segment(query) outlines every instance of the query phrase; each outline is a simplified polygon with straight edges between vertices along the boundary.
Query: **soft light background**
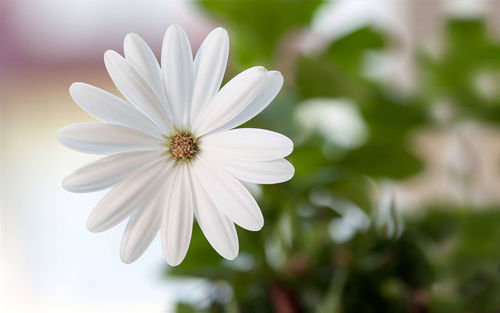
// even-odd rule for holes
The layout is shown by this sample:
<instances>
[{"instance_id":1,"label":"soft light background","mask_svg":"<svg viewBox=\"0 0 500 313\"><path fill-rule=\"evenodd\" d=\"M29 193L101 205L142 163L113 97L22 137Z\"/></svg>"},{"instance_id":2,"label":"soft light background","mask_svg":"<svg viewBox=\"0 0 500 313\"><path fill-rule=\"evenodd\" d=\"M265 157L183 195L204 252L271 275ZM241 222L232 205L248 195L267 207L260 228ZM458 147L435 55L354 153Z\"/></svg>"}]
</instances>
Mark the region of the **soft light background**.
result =
<instances>
[{"instance_id":1,"label":"soft light background","mask_svg":"<svg viewBox=\"0 0 500 313\"><path fill-rule=\"evenodd\" d=\"M197 310L259 312L322 312L500 312L500 303L491 295L500 289L500 266L497 240L500 202L500 131L498 127L500 99L500 0L440 0L295 2L235 1L193 2L149 0L0 0L0 149L1 217L0 312L168 312ZM233 264L200 252L209 244L195 236L185 264L167 272L158 238L138 261L128 266L119 261L119 245L125 224L95 235L86 230L86 217L104 193L72 194L59 187L63 177L79 166L96 158L66 149L55 141L56 130L67 124L92 120L69 98L68 87L74 81L87 82L108 90L115 90L105 70L102 57L107 48L121 52L124 35L132 31L144 37L158 56L165 28L174 22L185 27L195 51L212 28L221 25L229 30L232 47L227 78L246 67L261 65L284 72L286 86L276 101L254 125L286 133L294 139L298 150L290 158L298 170L295 179L281 187L266 187L256 190L267 221L264 231L256 235L239 230L243 252ZM447 56L449 20L460 21L452 38L477 38L470 46L484 44L497 53ZM382 256L366 248L374 234L390 236L392 241L378 241L372 245L388 247ZM467 74L467 82L458 87L453 72L469 66L475 71L458 71L460 77ZM480 22L485 38L470 36L475 26L466 21ZM460 272L475 264L481 269L462 279ZM429 281L415 283L407 275L433 276ZM386 258L403 267L376 268ZM381 97L371 103L364 95ZM326 257L314 251L331 251ZM201 268L206 256L209 267ZM375 287L367 282L383 281Z\"/></svg>"}]
</instances>

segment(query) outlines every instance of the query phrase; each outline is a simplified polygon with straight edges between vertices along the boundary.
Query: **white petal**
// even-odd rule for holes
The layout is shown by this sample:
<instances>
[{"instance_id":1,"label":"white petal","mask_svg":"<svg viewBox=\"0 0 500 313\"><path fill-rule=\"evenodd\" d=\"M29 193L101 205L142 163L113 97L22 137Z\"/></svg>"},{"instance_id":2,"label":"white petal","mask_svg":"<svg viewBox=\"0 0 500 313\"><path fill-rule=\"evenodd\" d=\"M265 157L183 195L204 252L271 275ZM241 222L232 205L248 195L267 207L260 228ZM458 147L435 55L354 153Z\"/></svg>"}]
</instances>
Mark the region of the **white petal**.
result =
<instances>
[{"instance_id":1,"label":"white petal","mask_svg":"<svg viewBox=\"0 0 500 313\"><path fill-rule=\"evenodd\" d=\"M162 244L165 257L169 265L175 266L181 263L187 252L191 238L193 221L193 198L191 186L189 179L189 173L186 165L180 165L175 168L172 174L165 201L162 216Z\"/></svg>"},{"instance_id":2,"label":"white petal","mask_svg":"<svg viewBox=\"0 0 500 313\"><path fill-rule=\"evenodd\" d=\"M267 161L282 158L290 154L293 149L293 142L287 137L281 134L267 130L250 128L240 128L214 134L201 138L201 141L203 150L217 153L231 159L254 161Z\"/></svg>"},{"instance_id":3,"label":"white petal","mask_svg":"<svg viewBox=\"0 0 500 313\"><path fill-rule=\"evenodd\" d=\"M218 91L222 82L226 68L229 49L229 39L227 31L220 27L213 30L206 38L199 49L194 62L194 76L195 81L190 118L190 122L194 122L209 102L215 95Z\"/></svg>"},{"instance_id":4,"label":"white petal","mask_svg":"<svg viewBox=\"0 0 500 313\"><path fill-rule=\"evenodd\" d=\"M122 238L120 250L120 257L123 262L128 264L133 262L139 258L149 246L160 229L161 213L162 201L164 197L162 192L158 191L146 204L144 207L139 210L130 218Z\"/></svg>"},{"instance_id":5,"label":"white petal","mask_svg":"<svg viewBox=\"0 0 500 313\"><path fill-rule=\"evenodd\" d=\"M111 155L90 163L74 171L63 180L63 186L66 190L74 192L90 192L105 189L114 185L138 169L164 156L164 151L132 151Z\"/></svg>"},{"instance_id":6,"label":"white petal","mask_svg":"<svg viewBox=\"0 0 500 313\"><path fill-rule=\"evenodd\" d=\"M264 84L266 76L266 69L262 67L253 67L239 74L229 81L215 96L208 104L204 113L199 116L197 120L193 125L193 130L201 136L216 130L234 118L246 108L255 98L260 92Z\"/></svg>"},{"instance_id":7,"label":"white petal","mask_svg":"<svg viewBox=\"0 0 500 313\"><path fill-rule=\"evenodd\" d=\"M168 102L171 107L174 117L174 123L177 128L182 129L186 128L188 124L190 109L193 93L193 60L191 48L187 35L181 27L177 25L171 25L168 29L165 35L163 43L161 61L165 88Z\"/></svg>"},{"instance_id":8,"label":"white petal","mask_svg":"<svg viewBox=\"0 0 500 313\"><path fill-rule=\"evenodd\" d=\"M280 72L276 71L269 71L266 76L266 80L262 89L253 101L240 113L236 117L226 124L222 126L219 130L226 130L231 129L240 125L248 121L257 115L267 107L270 103L276 96L280 90L283 84L283 77Z\"/></svg>"},{"instance_id":9,"label":"white petal","mask_svg":"<svg viewBox=\"0 0 500 313\"><path fill-rule=\"evenodd\" d=\"M110 154L138 150L159 150L164 143L162 140L143 133L133 129L121 126L102 123L79 123L66 126L58 130L56 137L60 143L69 148L80 152L98 154Z\"/></svg>"},{"instance_id":10,"label":"white petal","mask_svg":"<svg viewBox=\"0 0 500 313\"><path fill-rule=\"evenodd\" d=\"M199 180L214 202L218 210L235 223L240 226L248 230L256 231L261 229L264 222L262 214L256 201L246 188L239 181L226 171L220 167L212 163L206 161L200 157L193 165L194 170L197 172Z\"/></svg>"},{"instance_id":11,"label":"white petal","mask_svg":"<svg viewBox=\"0 0 500 313\"><path fill-rule=\"evenodd\" d=\"M149 84L135 68L130 64L120 55L114 51L108 50L104 56L105 64L109 74L115 85L122 94L126 98L139 110L158 125L165 132L170 132L171 124L167 115L163 108L161 100Z\"/></svg>"},{"instance_id":12,"label":"white petal","mask_svg":"<svg viewBox=\"0 0 500 313\"><path fill-rule=\"evenodd\" d=\"M153 52L144 40L139 35L132 33L126 35L124 42L124 52L126 60L136 69L149 84L159 97L162 101L165 95L163 87L161 72L160 66ZM165 104L164 108L166 108Z\"/></svg>"},{"instance_id":13,"label":"white petal","mask_svg":"<svg viewBox=\"0 0 500 313\"><path fill-rule=\"evenodd\" d=\"M213 248L222 256L227 259L232 260L238 255L239 245L236 230L234 224L216 208L211 198L198 179L198 174L191 167L190 171L191 177L191 183L193 190L195 205L195 214L199 225L203 233Z\"/></svg>"},{"instance_id":14,"label":"white petal","mask_svg":"<svg viewBox=\"0 0 500 313\"><path fill-rule=\"evenodd\" d=\"M136 172L128 177L110 190L100 201L91 213L88 219L87 228L93 232L98 232L106 230L114 226L120 222L134 211L145 204L149 199L153 195L158 191L159 186L165 179L173 163L165 158L155 162Z\"/></svg>"},{"instance_id":15,"label":"white petal","mask_svg":"<svg viewBox=\"0 0 500 313\"><path fill-rule=\"evenodd\" d=\"M217 164L226 170L238 179L244 181L259 184L274 184L284 182L290 180L294 174L294 168L291 163L284 159L280 159L269 161L246 161L230 159L226 159L216 154L208 153L203 155L209 160Z\"/></svg>"},{"instance_id":16,"label":"white petal","mask_svg":"<svg viewBox=\"0 0 500 313\"><path fill-rule=\"evenodd\" d=\"M104 122L133 128L145 133L158 137L162 137L162 131L149 119L128 103L120 98L108 92L94 86L80 82L76 82L71 85L69 89L70 94L73 99L82 109L95 118Z\"/></svg>"}]
</instances>

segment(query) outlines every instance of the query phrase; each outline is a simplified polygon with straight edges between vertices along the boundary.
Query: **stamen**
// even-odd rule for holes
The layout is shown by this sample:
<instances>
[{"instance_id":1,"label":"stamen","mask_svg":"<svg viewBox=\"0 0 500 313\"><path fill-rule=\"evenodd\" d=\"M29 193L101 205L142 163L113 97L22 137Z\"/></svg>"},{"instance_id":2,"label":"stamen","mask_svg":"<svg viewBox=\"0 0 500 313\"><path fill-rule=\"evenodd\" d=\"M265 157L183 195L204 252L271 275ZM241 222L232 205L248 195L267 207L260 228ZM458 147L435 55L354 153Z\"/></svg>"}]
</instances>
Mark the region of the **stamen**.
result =
<instances>
[{"instance_id":1,"label":"stamen","mask_svg":"<svg viewBox=\"0 0 500 313\"><path fill-rule=\"evenodd\" d=\"M199 151L199 144L198 139L193 136L190 132L185 131L183 132L179 132L173 136L169 138L169 142L168 144L171 155L175 158L180 161L189 161L194 158Z\"/></svg>"}]
</instances>

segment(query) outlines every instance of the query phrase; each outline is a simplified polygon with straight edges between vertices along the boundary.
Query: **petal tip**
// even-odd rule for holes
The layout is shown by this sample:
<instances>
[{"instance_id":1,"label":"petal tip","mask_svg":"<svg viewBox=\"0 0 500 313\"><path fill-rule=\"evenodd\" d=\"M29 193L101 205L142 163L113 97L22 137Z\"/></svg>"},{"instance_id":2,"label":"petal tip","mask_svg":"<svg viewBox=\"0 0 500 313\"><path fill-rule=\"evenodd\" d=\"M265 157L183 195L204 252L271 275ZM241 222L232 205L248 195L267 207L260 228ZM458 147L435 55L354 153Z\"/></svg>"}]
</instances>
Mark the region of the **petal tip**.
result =
<instances>
[{"instance_id":1,"label":"petal tip","mask_svg":"<svg viewBox=\"0 0 500 313\"><path fill-rule=\"evenodd\" d=\"M213 33L218 35L227 36L227 37L229 36L227 30L225 28L221 27L218 27L213 30Z\"/></svg>"},{"instance_id":2,"label":"petal tip","mask_svg":"<svg viewBox=\"0 0 500 313\"><path fill-rule=\"evenodd\" d=\"M291 139L284 135L281 135L284 137L287 144L286 147L286 154L282 157L285 157L289 155L293 152L294 148L294 144L292 140Z\"/></svg>"},{"instance_id":3,"label":"petal tip","mask_svg":"<svg viewBox=\"0 0 500 313\"><path fill-rule=\"evenodd\" d=\"M172 259L167 257L166 260L167 264L172 267L176 267L177 266L181 264L179 263L181 263L183 259Z\"/></svg>"},{"instance_id":4,"label":"petal tip","mask_svg":"<svg viewBox=\"0 0 500 313\"><path fill-rule=\"evenodd\" d=\"M247 225L244 226L246 227L241 226L244 228L249 231L259 231L263 228L264 224L263 216L261 214L254 223Z\"/></svg>"},{"instance_id":5,"label":"petal tip","mask_svg":"<svg viewBox=\"0 0 500 313\"><path fill-rule=\"evenodd\" d=\"M75 92L79 88L80 88L86 84L82 82L73 82L69 87L68 89L70 93L71 94Z\"/></svg>"},{"instance_id":6,"label":"petal tip","mask_svg":"<svg viewBox=\"0 0 500 313\"><path fill-rule=\"evenodd\" d=\"M69 125L68 125L61 128L56 132L56 136L55 136L57 141L61 144L65 146L65 134Z\"/></svg>"},{"instance_id":7,"label":"petal tip","mask_svg":"<svg viewBox=\"0 0 500 313\"><path fill-rule=\"evenodd\" d=\"M116 51L111 50L107 50L104 52L104 56L105 58L108 57Z\"/></svg>"},{"instance_id":8,"label":"petal tip","mask_svg":"<svg viewBox=\"0 0 500 313\"><path fill-rule=\"evenodd\" d=\"M289 172L284 178L282 182L286 182L290 180L294 177L295 173L295 169L293 165L294 164L292 164L286 160L284 161L287 161L289 168Z\"/></svg>"},{"instance_id":9,"label":"petal tip","mask_svg":"<svg viewBox=\"0 0 500 313\"><path fill-rule=\"evenodd\" d=\"M72 175L70 174L63 179L61 183L61 187L66 190L71 192L73 191L72 184Z\"/></svg>"},{"instance_id":10,"label":"petal tip","mask_svg":"<svg viewBox=\"0 0 500 313\"><path fill-rule=\"evenodd\" d=\"M87 222L87 228L90 232L95 233L101 232L104 230L94 216L94 214L91 214L88 219Z\"/></svg>"},{"instance_id":11,"label":"petal tip","mask_svg":"<svg viewBox=\"0 0 500 313\"><path fill-rule=\"evenodd\" d=\"M134 33L128 33L124 38L124 51L126 52L130 46L134 45L136 42L141 40L142 39L138 34Z\"/></svg>"},{"instance_id":12,"label":"petal tip","mask_svg":"<svg viewBox=\"0 0 500 313\"><path fill-rule=\"evenodd\" d=\"M131 250L126 248L126 241L122 241L122 245L120 249L120 259L122 263L126 264L130 264L136 261L139 257L139 255L137 255L133 254Z\"/></svg>"},{"instance_id":13,"label":"petal tip","mask_svg":"<svg viewBox=\"0 0 500 313\"><path fill-rule=\"evenodd\" d=\"M139 37L139 35L135 33L129 33L125 35L124 40L125 41L131 40L135 39Z\"/></svg>"},{"instance_id":14,"label":"petal tip","mask_svg":"<svg viewBox=\"0 0 500 313\"><path fill-rule=\"evenodd\" d=\"M239 254L239 245L236 241L236 244L227 246L221 251L217 250L220 255L225 259L230 260L230 261L235 259Z\"/></svg>"},{"instance_id":15,"label":"petal tip","mask_svg":"<svg viewBox=\"0 0 500 313\"><path fill-rule=\"evenodd\" d=\"M235 252L231 252L230 254L224 256L222 256L226 259L230 261L234 260L238 255L238 251Z\"/></svg>"},{"instance_id":16,"label":"petal tip","mask_svg":"<svg viewBox=\"0 0 500 313\"><path fill-rule=\"evenodd\" d=\"M178 24L173 24L168 28L170 29L179 30L183 30L182 26L181 26Z\"/></svg>"},{"instance_id":17,"label":"petal tip","mask_svg":"<svg viewBox=\"0 0 500 313\"><path fill-rule=\"evenodd\" d=\"M271 70L270 72L269 70L267 74L270 76L273 76L273 79L278 79L280 84L280 86L282 86L284 81L284 78L281 72L276 70ZM281 89L281 88L282 87L278 88Z\"/></svg>"},{"instance_id":18,"label":"petal tip","mask_svg":"<svg viewBox=\"0 0 500 313\"><path fill-rule=\"evenodd\" d=\"M261 66L257 66L253 67L254 70L260 73L267 73L267 69L265 67Z\"/></svg>"},{"instance_id":19,"label":"petal tip","mask_svg":"<svg viewBox=\"0 0 500 313\"><path fill-rule=\"evenodd\" d=\"M107 50L106 52L105 50L104 57L105 63L111 61L112 58L116 58L118 56L122 57L121 56L119 53L113 50Z\"/></svg>"},{"instance_id":20,"label":"petal tip","mask_svg":"<svg viewBox=\"0 0 500 313\"><path fill-rule=\"evenodd\" d=\"M130 264L134 262L135 260L131 258L128 256L120 255L120 259L122 263L126 264Z\"/></svg>"},{"instance_id":21,"label":"petal tip","mask_svg":"<svg viewBox=\"0 0 500 313\"><path fill-rule=\"evenodd\" d=\"M173 25L169 26L166 32L166 35L170 33L181 33L185 32L183 28L178 24L171 24Z\"/></svg>"}]
</instances>

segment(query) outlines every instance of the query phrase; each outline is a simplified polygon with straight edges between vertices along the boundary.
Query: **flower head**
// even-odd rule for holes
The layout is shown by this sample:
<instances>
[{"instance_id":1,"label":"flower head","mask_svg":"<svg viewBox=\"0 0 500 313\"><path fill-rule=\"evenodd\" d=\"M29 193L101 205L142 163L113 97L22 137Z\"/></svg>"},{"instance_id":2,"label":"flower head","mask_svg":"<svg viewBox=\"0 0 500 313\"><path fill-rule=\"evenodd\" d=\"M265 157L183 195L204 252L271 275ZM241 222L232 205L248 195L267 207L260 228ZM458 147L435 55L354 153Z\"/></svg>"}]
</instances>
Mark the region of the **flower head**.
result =
<instances>
[{"instance_id":1,"label":"flower head","mask_svg":"<svg viewBox=\"0 0 500 313\"><path fill-rule=\"evenodd\" d=\"M224 74L228 56L229 45L228 34L223 28L214 29L204 41L193 60L190 44L182 27L174 25L167 30L162 47L161 67L147 44L136 34L126 35L124 43L124 57L113 51L105 52L105 65L114 84L128 102L99 88L83 83L73 83L70 88L70 95L80 107L102 122L73 124L59 130L56 137L63 145L81 152L108 155L76 170L64 179L63 188L75 192L91 192L112 187L91 213L87 224L89 231L98 232L107 230L129 217L121 246L121 260L126 263L133 262L143 253L160 229L165 257L169 265L179 265L188 251L194 216L208 241L219 254L228 259L236 258L239 250L235 224L248 230L257 231L263 227L263 217L258 204L241 182L269 184L287 181L294 175L294 167L283 158L292 152L293 144L287 137L274 132L260 129L234 128L256 116L272 101L282 87L283 77L278 71L268 71L262 67L253 67L237 75L219 90Z\"/></svg>"}]
</instances>

